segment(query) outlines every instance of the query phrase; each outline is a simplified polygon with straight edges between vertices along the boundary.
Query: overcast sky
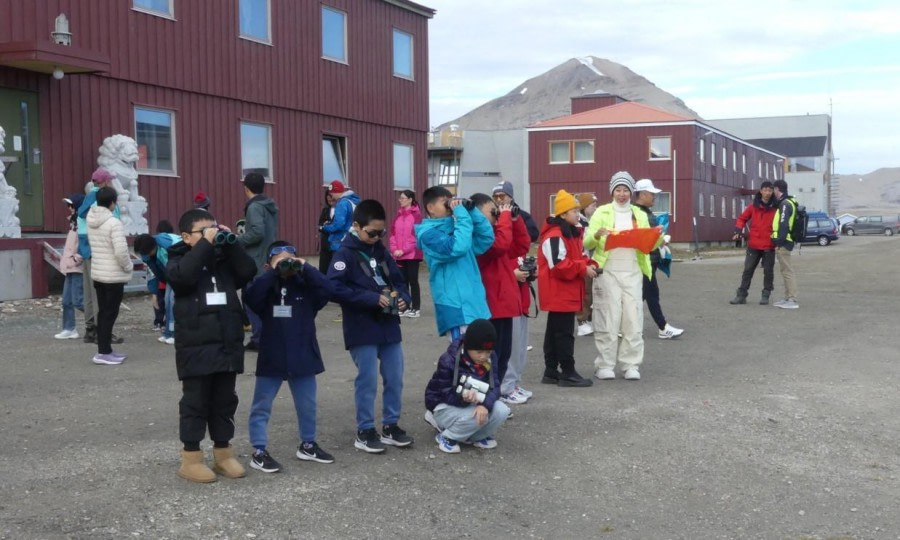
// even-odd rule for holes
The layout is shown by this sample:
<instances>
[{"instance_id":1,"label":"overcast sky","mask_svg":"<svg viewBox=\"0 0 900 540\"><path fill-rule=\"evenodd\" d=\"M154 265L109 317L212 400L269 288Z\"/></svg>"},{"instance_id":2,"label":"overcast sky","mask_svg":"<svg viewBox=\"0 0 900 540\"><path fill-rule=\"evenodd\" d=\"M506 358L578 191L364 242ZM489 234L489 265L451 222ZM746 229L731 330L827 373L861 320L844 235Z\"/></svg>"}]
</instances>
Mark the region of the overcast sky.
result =
<instances>
[{"instance_id":1,"label":"overcast sky","mask_svg":"<svg viewBox=\"0 0 900 540\"><path fill-rule=\"evenodd\" d=\"M420 0L438 11L429 28L431 124L437 126L515 88L519 84L575 57L591 55L621 63L682 100L706 119L832 113L836 173L868 173L880 167L900 167L900 1L817 1L795 0L739 2L616 0Z\"/></svg>"}]
</instances>

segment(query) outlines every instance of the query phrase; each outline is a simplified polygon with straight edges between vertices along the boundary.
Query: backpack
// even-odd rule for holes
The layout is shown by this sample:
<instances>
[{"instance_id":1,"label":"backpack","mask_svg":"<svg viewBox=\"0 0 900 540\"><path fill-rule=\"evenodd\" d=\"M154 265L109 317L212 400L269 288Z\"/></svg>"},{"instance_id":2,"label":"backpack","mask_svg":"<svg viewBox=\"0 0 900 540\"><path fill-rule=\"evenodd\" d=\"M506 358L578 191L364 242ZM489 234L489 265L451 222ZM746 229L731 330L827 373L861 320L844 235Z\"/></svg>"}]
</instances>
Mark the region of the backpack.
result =
<instances>
[{"instance_id":1,"label":"backpack","mask_svg":"<svg viewBox=\"0 0 900 540\"><path fill-rule=\"evenodd\" d=\"M796 244L802 243L806 236L808 221L808 215L805 206L798 204L795 198L791 197L790 198L793 202L794 210L795 214L793 223L789 232L792 241Z\"/></svg>"}]
</instances>

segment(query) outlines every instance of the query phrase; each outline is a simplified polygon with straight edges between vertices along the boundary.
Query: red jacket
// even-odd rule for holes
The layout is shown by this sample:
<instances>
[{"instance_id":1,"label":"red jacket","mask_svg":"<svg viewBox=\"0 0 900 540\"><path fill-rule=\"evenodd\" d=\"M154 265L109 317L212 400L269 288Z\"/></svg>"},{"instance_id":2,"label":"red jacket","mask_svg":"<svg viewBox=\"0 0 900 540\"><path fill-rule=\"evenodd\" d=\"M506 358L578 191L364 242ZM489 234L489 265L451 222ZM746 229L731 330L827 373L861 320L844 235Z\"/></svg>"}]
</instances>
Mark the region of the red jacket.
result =
<instances>
[{"instance_id":1,"label":"red jacket","mask_svg":"<svg viewBox=\"0 0 900 540\"><path fill-rule=\"evenodd\" d=\"M523 219L512 220L510 212L502 212L493 228L495 239L490 250L476 257L485 289L489 308L493 319L518 317L523 314L521 295L519 284L513 272L511 261L527 254L530 244L530 239Z\"/></svg>"},{"instance_id":2,"label":"red jacket","mask_svg":"<svg viewBox=\"0 0 900 540\"><path fill-rule=\"evenodd\" d=\"M771 238L774 215L777 210L774 195L768 203L763 203L760 194L757 192L752 203L746 207L736 221L735 230L736 234L740 234L749 221L749 227L748 248L756 250L774 250L774 245Z\"/></svg>"},{"instance_id":3,"label":"red jacket","mask_svg":"<svg viewBox=\"0 0 900 540\"><path fill-rule=\"evenodd\" d=\"M573 234L571 238L564 237L559 224L545 223L539 239L538 268L538 288L540 309L544 311L567 313L575 313L581 311L583 298L585 293L585 279L588 265L596 266L596 262L588 258L583 252L582 238L583 228L572 226Z\"/></svg>"}]
</instances>

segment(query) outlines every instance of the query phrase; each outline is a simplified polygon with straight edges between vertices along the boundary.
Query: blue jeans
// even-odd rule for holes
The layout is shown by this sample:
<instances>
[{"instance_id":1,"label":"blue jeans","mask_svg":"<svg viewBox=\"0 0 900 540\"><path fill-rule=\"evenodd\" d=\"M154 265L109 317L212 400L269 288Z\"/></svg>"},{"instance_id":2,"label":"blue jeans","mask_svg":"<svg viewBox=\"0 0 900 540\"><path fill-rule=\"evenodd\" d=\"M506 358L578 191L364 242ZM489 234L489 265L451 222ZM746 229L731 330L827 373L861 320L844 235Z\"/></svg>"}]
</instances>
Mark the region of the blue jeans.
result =
<instances>
[{"instance_id":1,"label":"blue jeans","mask_svg":"<svg viewBox=\"0 0 900 540\"><path fill-rule=\"evenodd\" d=\"M249 417L249 433L251 445L258 449L265 449L267 444L267 425L272 412L273 402L282 385L283 379L279 377L256 376L254 395ZM298 422L298 430L301 442L315 442L316 432L316 382L314 374L306 377L286 379L292 394Z\"/></svg>"},{"instance_id":2,"label":"blue jeans","mask_svg":"<svg viewBox=\"0 0 900 540\"><path fill-rule=\"evenodd\" d=\"M364 345L351 348L349 353L358 369L358 374L355 380L355 394L357 429L361 431L375 427L375 401L378 383L379 361L383 385L383 400L382 419L384 425L397 424L401 413L404 361L401 343L375 345Z\"/></svg>"},{"instance_id":3,"label":"blue jeans","mask_svg":"<svg viewBox=\"0 0 900 540\"><path fill-rule=\"evenodd\" d=\"M75 309L84 312L83 299L84 299L83 280L83 275L80 273L68 273L65 277L62 299L63 314L62 329L69 331L75 330L76 326Z\"/></svg>"},{"instance_id":4,"label":"blue jeans","mask_svg":"<svg viewBox=\"0 0 900 540\"><path fill-rule=\"evenodd\" d=\"M474 418L475 404L470 404L465 407L459 407L442 404L437 406L433 412L436 423L441 427L443 437L457 441L467 441L474 442L493 436L496 431L507 419L510 411L507 405L498 400L494 404L484 425L479 426Z\"/></svg>"},{"instance_id":5,"label":"blue jeans","mask_svg":"<svg viewBox=\"0 0 900 540\"><path fill-rule=\"evenodd\" d=\"M165 326L163 332L163 336L166 338L174 337L174 291L171 286L166 286L164 299L165 319Z\"/></svg>"}]
</instances>

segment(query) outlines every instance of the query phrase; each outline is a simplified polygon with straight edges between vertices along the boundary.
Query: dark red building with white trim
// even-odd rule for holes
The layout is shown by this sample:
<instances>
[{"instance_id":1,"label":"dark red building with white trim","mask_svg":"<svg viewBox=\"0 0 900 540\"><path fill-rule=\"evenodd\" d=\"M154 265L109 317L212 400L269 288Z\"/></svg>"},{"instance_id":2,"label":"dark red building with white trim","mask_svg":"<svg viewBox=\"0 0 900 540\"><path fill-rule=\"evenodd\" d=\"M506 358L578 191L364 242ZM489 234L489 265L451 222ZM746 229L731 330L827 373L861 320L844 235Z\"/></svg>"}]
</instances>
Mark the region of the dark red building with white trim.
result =
<instances>
[{"instance_id":1,"label":"dark red building with white trim","mask_svg":"<svg viewBox=\"0 0 900 540\"><path fill-rule=\"evenodd\" d=\"M550 206L550 198L561 188L577 193L594 192L602 205L610 201L608 181L615 172L627 169L635 179L650 178L663 192L658 195L655 210L672 215L669 231L674 242L703 242L728 241L731 236L735 219L763 180L783 178L783 157L744 141L693 118L682 116L607 94L573 97L572 109L575 114L538 123L528 129L529 153L529 177L532 213L545 216Z\"/></svg>"}]
</instances>

